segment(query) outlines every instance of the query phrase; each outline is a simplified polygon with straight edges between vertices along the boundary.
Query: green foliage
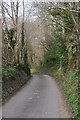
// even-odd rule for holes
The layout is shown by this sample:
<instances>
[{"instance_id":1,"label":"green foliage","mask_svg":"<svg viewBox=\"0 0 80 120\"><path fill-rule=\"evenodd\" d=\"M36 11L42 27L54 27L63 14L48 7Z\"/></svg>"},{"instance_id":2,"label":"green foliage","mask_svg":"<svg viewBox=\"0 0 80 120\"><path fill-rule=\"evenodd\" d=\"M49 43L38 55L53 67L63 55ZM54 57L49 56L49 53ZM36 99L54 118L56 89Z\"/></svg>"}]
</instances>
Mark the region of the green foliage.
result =
<instances>
[{"instance_id":1,"label":"green foliage","mask_svg":"<svg viewBox=\"0 0 80 120\"><path fill-rule=\"evenodd\" d=\"M18 73L18 72L15 66L6 66L8 65L2 67L2 75L3 79L6 78L7 79L11 78L15 78L15 77Z\"/></svg>"},{"instance_id":2,"label":"green foliage","mask_svg":"<svg viewBox=\"0 0 80 120\"><path fill-rule=\"evenodd\" d=\"M40 68L42 72L46 73L55 77L59 82L62 86L64 90L66 97L71 108L73 113L74 117L80 117L80 108L79 110L78 105L80 105L79 98L79 90L80 88L78 86L79 74L77 68L77 58L79 57L77 48L78 46L78 44L76 38L77 35L76 34L74 26L75 26L74 22L74 18L77 26L77 12L71 12L69 8L69 3L67 3L63 5L61 9L60 6L54 7L50 9L49 10L49 14L52 15L56 22L52 21L55 24L53 30L54 30L53 33L54 37L53 38L53 42L51 42L50 47L47 43L48 48L47 46L48 49L44 55L44 59L43 60L40 64L41 67ZM70 6L72 7L76 6L74 5Z\"/></svg>"},{"instance_id":3,"label":"green foliage","mask_svg":"<svg viewBox=\"0 0 80 120\"><path fill-rule=\"evenodd\" d=\"M36 68L32 68L31 70L31 74L34 74L38 72Z\"/></svg>"},{"instance_id":4,"label":"green foliage","mask_svg":"<svg viewBox=\"0 0 80 120\"><path fill-rule=\"evenodd\" d=\"M62 19L64 24L65 30L66 32L70 32L74 27L74 22L72 17L71 14L70 10L66 8L67 9L63 9L57 8L58 9L54 9L51 11L50 12L51 15L59 20L61 20ZM76 13L75 16L77 15Z\"/></svg>"},{"instance_id":5,"label":"green foliage","mask_svg":"<svg viewBox=\"0 0 80 120\"><path fill-rule=\"evenodd\" d=\"M55 56L53 55L49 52L47 52L44 56L44 65L45 67L49 67L53 66L58 62L57 58L53 57Z\"/></svg>"},{"instance_id":6,"label":"green foliage","mask_svg":"<svg viewBox=\"0 0 80 120\"><path fill-rule=\"evenodd\" d=\"M13 38L15 30L14 29L10 29L9 31L8 29L8 38L11 42L13 39Z\"/></svg>"},{"instance_id":7,"label":"green foliage","mask_svg":"<svg viewBox=\"0 0 80 120\"><path fill-rule=\"evenodd\" d=\"M17 41L13 40L14 35L15 31L14 29L10 29L9 31L8 29L8 37L9 43L11 47L11 48L9 47L10 50L12 48L14 51L14 49L16 42Z\"/></svg>"},{"instance_id":8,"label":"green foliage","mask_svg":"<svg viewBox=\"0 0 80 120\"><path fill-rule=\"evenodd\" d=\"M2 88L2 102L6 101L6 97L7 99L9 97L10 99L10 95L11 96L17 91L25 84L26 84L30 76L29 76L23 71L19 71L17 75L13 76L16 78L11 77L7 78L7 77L4 78L3 76L2 83L3 81ZM18 70L18 69L17 68L17 70Z\"/></svg>"},{"instance_id":9,"label":"green foliage","mask_svg":"<svg viewBox=\"0 0 80 120\"><path fill-rule=\"evenodd\" d=\"M65 89L65 92L67 96L68 100L73 112L74 116L77 117L78 115L78 100L79 102L78 95L78 71L77 70L73 70L73 71L67 73L66 78L67 79L66 82L64 89ZM63 84L64 86L64 83Z\"/></svg>"},{"instance_id":10,"label":"green foliage","mask_svg":"<svg viewBox=\"0 0 80 120\"><path fill-rule=\"evenodd\" d=\"M7 97L8 97L15 92L25 84L28 80L30 76L30 68L29 70L28 65L24 65L22 64L18 66L17 64L17 66L3 65L2 72L2 84L3 82L2 86L2 90L3 88L2 93L2 97L3 103L5 101Z\"/></svg>"},{"instance_id":11,"label":"green foliage","mask_svg":"<svg viewBox=\"0 0 80 120\"><path fill-rule=\"evenodd\" d=\"M48 68L53 67L55 68L57 66L58 66L63 70L61 71L66 72L68 63L68 53L67 48L65 44L64 38L62 37L61 33L59 34L55 33L54 37L55 35L55 39L52 41L55 41L51 43L52 48L51 46L48 50L48 52L47 50L45 54L44 55L44 59L42 63L42 66L47 68L50 67Z\"/></svg>"},{"instance_id":12,"label":"green foliage","mask_svg":"<svg viewBox=\"0 0 80 120\"><path fill-rule=\"evenodd\" d=\"M75 82L73 81L78 81L78 70L74 70L74 71L69 72L69 77L70 81Z\"/></svg>"},{"instance_id":13,"label":"green foliage","mask_svg":"<svg viewBox=\"0 0 80 120\"><path fill-rule=\"evenodd\" d=\"M62 87L64 91L66 97L69 105L72 111L72 113L76 119L77 118L80 117L80 111L79 104L80 106L79 100L80 102L79 98L78 89L78 71L77 70L69 71L66 73L64 75L60 67L59 69L57 68L55 68L55 70L54 68L52 72L51 70L51 75L52 75L57 79L55 80L59 80L58 81Z\"/></svg>"},{"instance_id":14,"label":"green foliage","mask_svg":"<svg viewBox=\"0 0 80 120\"><path fill-rule=\"evenodd\" d=\"M28 76L32 74L31 73L30 69L29 64L25 63L26 64L22 63L23 64L20 63L18 67L18 69L22 71L23 70Z\"/></svg>"}]
</instances>

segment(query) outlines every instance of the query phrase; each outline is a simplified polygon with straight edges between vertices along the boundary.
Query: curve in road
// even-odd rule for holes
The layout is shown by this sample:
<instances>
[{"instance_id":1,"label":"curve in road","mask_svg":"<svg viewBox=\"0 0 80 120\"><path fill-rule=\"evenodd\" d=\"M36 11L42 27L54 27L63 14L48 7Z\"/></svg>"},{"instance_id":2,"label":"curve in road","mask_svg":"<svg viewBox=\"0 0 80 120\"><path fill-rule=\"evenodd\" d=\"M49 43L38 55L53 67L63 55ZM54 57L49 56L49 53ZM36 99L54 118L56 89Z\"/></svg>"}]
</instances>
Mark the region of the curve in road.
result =
<instances>
[{"instance_id":1,"label":"curve in road","mask_svg":"<svg viewBox=\"0 0 80 120\"><path fill-rule=\"evenodd\" d=\"M53 78L47 75L33 75L31 79L28 83L27 85L26 85L10 99L3 107L2 112L2 116L5 118L70 118L71 116L68 110L66 103L58 86Z\"/></svg>"}]
</instances>

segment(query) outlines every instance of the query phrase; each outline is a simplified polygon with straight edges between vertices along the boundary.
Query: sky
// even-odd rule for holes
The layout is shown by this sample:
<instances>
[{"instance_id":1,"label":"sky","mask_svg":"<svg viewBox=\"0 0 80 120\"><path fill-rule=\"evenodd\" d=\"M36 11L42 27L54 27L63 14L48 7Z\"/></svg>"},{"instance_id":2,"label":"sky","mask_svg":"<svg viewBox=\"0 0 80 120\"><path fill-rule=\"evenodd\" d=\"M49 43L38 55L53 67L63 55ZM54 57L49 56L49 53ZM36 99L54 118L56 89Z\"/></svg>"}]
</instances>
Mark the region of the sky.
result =
<instances>
[{"instance_id":1,"label":"sky","mask_svg":"<svg viewBox=\"0 0 80 120\"><path fill-rule=\"evenodd\" d=\"M79 2L79 0L25 0L23 1L30 2ZM3 0L9 2L11 0ZM15 2L17 0L12 0ZM18 1L22 1L24 0L20 0Z\"/></svg>"},{"instance_id":2,"label":"sky","mask_svg":"<svg viewBox=\"0 0 80 120\"><path fill-rule=\"evenodd\" d=\"M78 2L78 0L24 0L25 4L25 8L28 8L26 10L32 9L31 8L31 6L32 2ZM22 6L20 6L19 13L21 16L22 12ZM30 16L30 20L31 18L32 20L37 18L36 17L34 14L34 16ZM2 0L4 1L8 4L10 4L10 1L12 0ZM19 0L20 4L24 1L23 0ZM15 2L18 0L13 0ZM27 12L26 11L26 13L27 13ZM28 18L29 18L29 17L28 16Z\"/></svg>"}]
</instances>

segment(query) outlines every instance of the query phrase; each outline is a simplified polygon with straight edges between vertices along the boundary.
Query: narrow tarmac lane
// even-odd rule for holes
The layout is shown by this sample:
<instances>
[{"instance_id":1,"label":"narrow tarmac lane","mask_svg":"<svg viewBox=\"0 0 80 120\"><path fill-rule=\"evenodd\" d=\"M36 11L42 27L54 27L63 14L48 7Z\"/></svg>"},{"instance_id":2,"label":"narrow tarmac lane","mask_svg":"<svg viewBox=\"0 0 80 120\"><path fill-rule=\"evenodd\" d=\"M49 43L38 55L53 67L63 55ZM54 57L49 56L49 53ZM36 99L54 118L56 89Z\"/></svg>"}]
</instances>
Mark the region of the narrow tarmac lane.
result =
<instances>
[{"instance_id":1,"label":"narrow tarmac lane","mask_svg":"<svg viewBox=\"0 0 80 120\"><path fill-rule=\"evenodd\" d=\"M9 100L3 107L2 112L2 116L5 118L69 118L71 117L66 106L65 100L63 98L59 88L58 87L54 79L51 77L47 75L33 75L31 79L27 85L26 85Z\"/></svg>"}]
</instances>

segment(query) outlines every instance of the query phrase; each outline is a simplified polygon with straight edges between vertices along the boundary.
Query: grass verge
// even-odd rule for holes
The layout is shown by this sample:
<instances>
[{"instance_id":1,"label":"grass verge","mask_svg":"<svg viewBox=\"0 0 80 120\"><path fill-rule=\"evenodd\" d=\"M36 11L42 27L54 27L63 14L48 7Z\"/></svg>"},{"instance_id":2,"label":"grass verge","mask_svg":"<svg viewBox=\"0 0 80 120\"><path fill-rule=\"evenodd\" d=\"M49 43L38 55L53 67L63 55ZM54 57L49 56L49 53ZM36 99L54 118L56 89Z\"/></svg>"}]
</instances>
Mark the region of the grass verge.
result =
<instances>
[{"instance_id":1,"label":"grass verge","mask_svg":"<svg viewBox=\"0 0 80 120\"><path fill-rule=\"evenodd\" d=\"M56 69L52 67L48 69L44 68L40 69L42 68L39 69L40 73L42 73L50 75L54 77L58 82L62 88L66 97L66 98L71 110L74 117L75 118L80 119L80 114L79 101L78 86L78 74L77 70L75 70L69 71L63 74L63 71L62 73L61 69L58 68Z\"/></svg>"}]
</instances>

